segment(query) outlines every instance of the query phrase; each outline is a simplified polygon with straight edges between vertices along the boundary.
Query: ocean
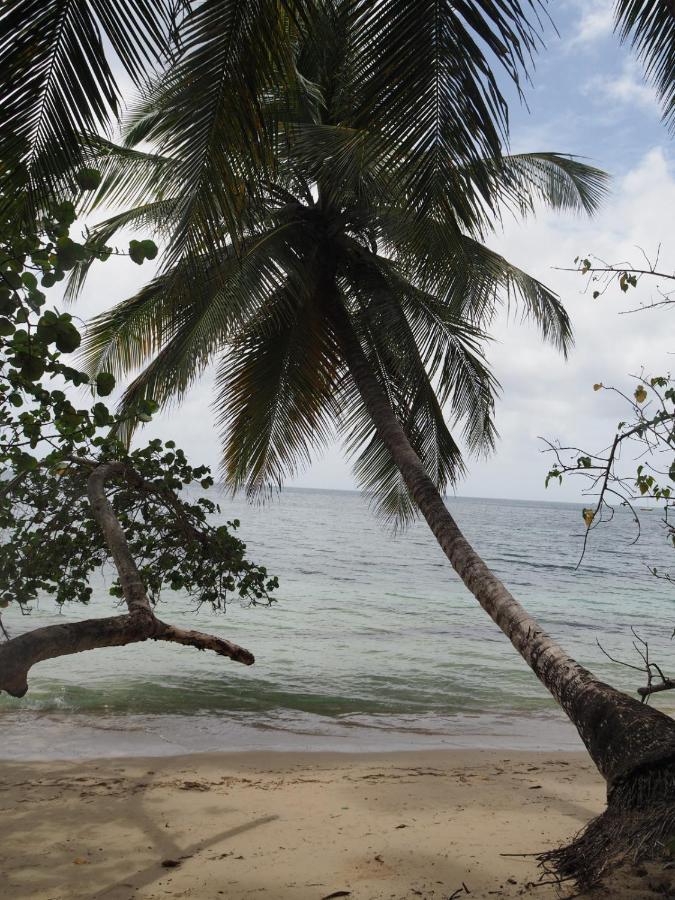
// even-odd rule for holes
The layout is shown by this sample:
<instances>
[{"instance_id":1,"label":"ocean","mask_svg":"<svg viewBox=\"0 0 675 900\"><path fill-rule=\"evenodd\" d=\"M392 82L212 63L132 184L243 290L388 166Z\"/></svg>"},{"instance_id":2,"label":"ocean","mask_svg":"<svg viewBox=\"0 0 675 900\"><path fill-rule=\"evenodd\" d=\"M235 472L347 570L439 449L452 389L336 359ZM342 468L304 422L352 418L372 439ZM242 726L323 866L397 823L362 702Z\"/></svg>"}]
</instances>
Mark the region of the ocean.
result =
<instances>
[{"instance_id":1,"label":"ocean","mask_svg":"<svg viewBox=\"0 0 675 900\"><path fill-rule=\"evenodd\" d=\"M289 489L265 507L249 506L244 498L229 498L215 490L224 521L237 517L251 557L279 577L278 603L269 608L245 608L233 599L224 615L191 608L187 599L168 590L157 612L163 619L230 638L254 652L257 663L250 669L211 654L157 642L93 651L42 663L31 671L29 693L22 700L0 695L0 758L16 759L178 754L209 751L284 750L372 751L471 747L556 750L581 749L577 734L507 641L455 576L423 521L395 536L380 524L358 492ZM577 570L584 529L580 505L450 497L447 502L469 539L519 600L572 655L607 681L631 692L645 681L642 674L608 660L597 641L612 655L638 665L631 628L649 644L652 658L674 674L675 587L650 575L649 565L668 566L672 557L657 510L641 512L641 539L634 544L635 528L630 512L619 509L612 523L595 529L583 563ZM88 609L72 606L59 615L50 599L38 603L30 616L4 615L11 634L51 622L114 613L114 602L101 579ZM651 701L668 712L675 708L675 697L666 692Z\"/></svg>"}]
</instances>

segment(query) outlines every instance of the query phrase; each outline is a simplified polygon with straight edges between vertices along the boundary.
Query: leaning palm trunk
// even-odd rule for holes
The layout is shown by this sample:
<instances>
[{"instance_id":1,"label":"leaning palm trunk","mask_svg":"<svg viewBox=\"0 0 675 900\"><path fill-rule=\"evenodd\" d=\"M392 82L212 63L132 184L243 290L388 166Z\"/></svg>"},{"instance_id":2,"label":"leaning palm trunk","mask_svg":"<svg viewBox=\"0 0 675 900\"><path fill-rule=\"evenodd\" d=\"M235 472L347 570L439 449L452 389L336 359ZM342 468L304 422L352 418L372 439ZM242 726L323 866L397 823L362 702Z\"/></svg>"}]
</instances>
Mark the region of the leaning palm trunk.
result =
<instances>
[{"instance_id":1,"label":"leaning palm trunk","mask_svg":"<svg viewBox=\"0 0 675 900\"><path fill-rule=\"evenodd\" d=\"M351 375L374 424L439 545L462 581L571 719L594 762L608 784L608 810L590 823L571 845L542 855L542 862L565 878L574 878L583 885L598 880L607 867L628 856L647 855L662 847L675 833L675 721L599 680L573 659L540 626L493 573L463 535L404 432L366 356L344 308L336 302L334 309L336 331Z\"/></svg>"}]
</instances>

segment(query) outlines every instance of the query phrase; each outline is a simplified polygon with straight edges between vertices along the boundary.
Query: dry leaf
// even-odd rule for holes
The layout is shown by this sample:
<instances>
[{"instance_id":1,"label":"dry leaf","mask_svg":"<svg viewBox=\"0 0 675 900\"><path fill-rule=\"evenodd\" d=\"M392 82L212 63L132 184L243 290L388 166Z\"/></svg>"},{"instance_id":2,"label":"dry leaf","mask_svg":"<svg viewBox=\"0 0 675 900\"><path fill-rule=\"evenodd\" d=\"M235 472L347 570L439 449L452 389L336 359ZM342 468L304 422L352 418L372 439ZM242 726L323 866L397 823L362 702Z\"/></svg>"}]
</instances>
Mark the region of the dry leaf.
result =
<instances>
[{"instance_id":1,"label":"dry leaf","mask_svg":"<svg viewBox=\"0 0 675 900\"><path fill-rule=\"evenodd\" d=\"M594 509L587 508L583 508L582 513L583 519L587 527L590 527L594 519L595 513Z\"/></svg>"}]
</instances>

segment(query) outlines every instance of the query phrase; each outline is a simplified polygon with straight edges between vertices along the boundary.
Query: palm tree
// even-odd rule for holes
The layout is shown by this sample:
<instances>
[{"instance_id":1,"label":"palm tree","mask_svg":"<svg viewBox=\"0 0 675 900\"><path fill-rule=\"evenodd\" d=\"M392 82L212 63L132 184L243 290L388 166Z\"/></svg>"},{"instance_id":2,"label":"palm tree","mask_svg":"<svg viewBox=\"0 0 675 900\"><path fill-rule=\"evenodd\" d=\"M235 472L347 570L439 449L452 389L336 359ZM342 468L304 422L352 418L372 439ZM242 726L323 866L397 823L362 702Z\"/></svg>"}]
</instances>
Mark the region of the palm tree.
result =
<instances>
[{"instance_id":1,"label":"palm tree","mask_svg":"<svg viewBox=\"0 0 675 900\"><path fill-rule=\"evenodd\" d=\"M89 150L105 178L94 204L124 203L129 208L99 225L93 236L108 242L122 226L151 227L168 240L165 270L135 296L93 320L85 355L90 369L124 375L141 366L122 403L149 396L165 404L180 399L209 362L218 357L216 406L224 440L224 469L229 486L257 494L275 487L338 429L355 457L355 474L385 518L403 523L419 509L458 575L576 725L609 790L609 808L572 846L549 858L565 874L591 878L636 841L650 847L675 829L673 794L675 722L601 682L546 635L467 542L442 499L445 488L463 472L462 441L471 452L491 449L495 435L492 417L496 386L483 355L486 334L500 298L515 302L536 321L544 337L566 352L571 342L570 324L558 299L546 287L489 249L483 242L503 208L524 214L540 200L555 208L593 212L605 188L602 173L561 154L480 155L455 117L456 72L447 61L457 48L436 22L428 26L417 57L405 70L414 87L371 75L372 45L360 42L352 3L326 0L293 32L296 78L269 83L258 102L260 147L253 147L229 121L242 85L220 86L222 115L210 120L206 144L202 120L187 117L192 103L211 83L198 43L169 75L156 81L130 117L123 148L101 140ZM83 286L86 266L74 271L71 294ZM142 140L159 148L151 154L133 148ZM448 404L453 418L452 431L442 415ZM429 24L415 19L415 34Z\"/></svg>"},{"instance_id":2,"label":"palm tree","mask_svg":"<svg viewBox=\"0 0 675 900\"><path fill-rule=\"evenodd\" d=\"M356 473L385 516L402 522L420 509L455 570L574 722L609 788L609 808L575 843L549 858L562 873L591 878L637 842L648 851L675 830L675 726L670 719L601 683L544 634L465 540L442 500L443 491L463 470L459 443L442 416L447 403L468 450L490 449L494 438L492 411L496 387L482 352L495 305L504 296L519 303L563 352L571 343L568 317L552 292L484 246L502 208L526 213L539 198L557 208L594 210L603 188L602 174L560 154L502 155L508 110L492 68L502 66L517 85L538 42L537 2L489 2L325 0L204 0L200 3L123 0L112 7L97 0L8 0L0 14L0 60L5 118L2 159L28 168L37 204L77 165L93 163L105 172L97 203L122 202L128 210L102 224L96 234L106 242L124 225L153 228L167 239L166 268L146 289L94 322L88 346L89 366L123 372L144 367L124 398L152 395L164 403L180 398L210 359L219 354L218 393L228 481L256 493L278 483L338 426L356 457ZM105 61L101 31L143 91L121 149L92 133L116 104L112 68ZM660 57L664 30L638 44L648 61ZM144 84L144 61L151 56L164 76ZM637 14L627 27L642 36L652 19ZM74 272L73 293L87 277L82 267ZM134 149L145 140L155 152Z\"/></svg>"}]
</instances>

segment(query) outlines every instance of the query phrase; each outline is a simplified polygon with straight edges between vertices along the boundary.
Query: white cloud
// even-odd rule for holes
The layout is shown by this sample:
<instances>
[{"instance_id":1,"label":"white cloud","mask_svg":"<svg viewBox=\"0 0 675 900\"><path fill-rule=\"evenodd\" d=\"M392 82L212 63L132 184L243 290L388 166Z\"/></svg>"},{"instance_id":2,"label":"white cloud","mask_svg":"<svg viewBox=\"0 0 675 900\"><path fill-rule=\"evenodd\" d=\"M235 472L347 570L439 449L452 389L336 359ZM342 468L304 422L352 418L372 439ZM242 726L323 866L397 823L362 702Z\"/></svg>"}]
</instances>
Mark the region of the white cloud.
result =
<instances>
[{"instance_id":1,"label":"white cloud","mask_svg":"<svg viewBox=\"0 0 675 900\"><path fill-rule=\"evenodd\" d=\"M541 341L533 327L501 322L496 330L500 343L490 351L490 358L505 390L498 408L498 421L502 438L494 459L474 464L461 493L489 496L538 497L546 499L578 499L576 487L543 490L546 461L541 455L540 435L599 450L610 442L617 422L623 417L622 403L605 392L595 393L591 387L595 381L630 389L630 373L638 373L643 366L660 374L672 365L673 312L668 309L624 315L618 313L656 297L657 282L644 281L626 298L616 287L595 301L590 290L584 293L585 280L577 273L560 271L553 267L573 267L575 256L593 253L610 262L631 260L638 264L643 262L639 247L654 255L660 242L664 242L659 269L675 272L675 245L667 243L675 231L675 170L659 147L648 152L637 166L615 182L612 197L594 220L557 216L545 211L533 222L509 227L494 245L500 252L558 292L570 314L575 332L576 344L568 363Z\"/></svg>"},{"instance_id":2,"label":"white cloud","mask_svg":"<svg viewBox=\"0 0 675 900\"><path fill-rule=\"evenodd\" d=\"M637 107L658 113L659 106L657 97L653 88L646 83L639 67L633 59L627 59L618 75L609 75L595 76L584 84L582 91L585 95L603 104L615 102L619 104Z\"/></svg>"},{"instance_id":3,"label":"white cloud","mask_svg":"<svg viewBox=\"0 0 675 900\"><path fill-rule=\"evenodd\" d=\"M584 2L582 8L579 4L574 4L583 10L577 24L577 29L568 46L573 47L593 43L610 35L613 29L613 5L612 0L595 0L595 3Z\"/></svg>"}]
</instances>

